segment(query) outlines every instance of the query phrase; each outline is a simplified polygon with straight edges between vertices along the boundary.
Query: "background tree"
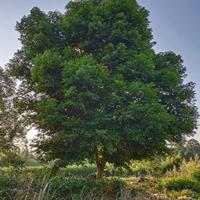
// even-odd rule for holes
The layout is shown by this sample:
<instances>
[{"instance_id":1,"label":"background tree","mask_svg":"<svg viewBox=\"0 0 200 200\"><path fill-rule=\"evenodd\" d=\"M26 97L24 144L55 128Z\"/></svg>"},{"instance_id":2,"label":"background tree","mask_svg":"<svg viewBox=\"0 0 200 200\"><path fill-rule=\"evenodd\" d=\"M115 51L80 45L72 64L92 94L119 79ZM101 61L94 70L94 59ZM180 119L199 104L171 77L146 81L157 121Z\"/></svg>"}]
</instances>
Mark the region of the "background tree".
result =
<instances>
[{"instance_id":1,"label":"background tree","mask_svg":"<svg viewBox=\"0 0 200 200\"><path fill-rule=\"evenodd\" d=\"M184 84L183 80L186 76L181 57L171 52L156 54L153 50L152 33L149 27L148 12L137 4L136 0L105 1L99 0L82 1L70 2L66 7L67 12L63 15L57 12L44 13L38 8L33 8L28 16L23 17L16 27L20 34L21 48L10 62L9 69L14 76L22 81L19 92L19 99L23 104L23 109L43 133L38 135L35 143L38 152L50 159L55 158L61 158L65 163L76 162L82 162L85 158L97 163L97 174L98 178L102 177L106 161L122 166L132 159L138 159L164 152L167 148L167 141L181 141L183 137L191 134L196 125L197 112L194 102L194 83Z\"/></svg>"},{"instance_id":2,"label":"background tree","mask_svg":"<svg viewBox=\"0 0 200 200\"><path fill-rule=\"evenodd\" d=\"M197 140L193 139L192 139L188 140L188 141L185 147L182 148L182 152L181 152L184 159L186 159L188 161L192 159L195 159L196 157L200 158L200 144Z\"/></svg>"},{"instance_id":3,"label":"background tree","mask_svg":"<svg viewBox=\"0 0 200 200\"><path fill-rule=\"evenodd\" d=\"M13 79L9 77L9 74L1 68L0 69L0 152L10 151L11 150L16 147L17 143L17 141L21 138L25 136L24 128L22 120L23 118L24 117L20 116L17 110L14 105L15 103L16 94L15 91L16 85Z\"/></svg>"}]
</instances>

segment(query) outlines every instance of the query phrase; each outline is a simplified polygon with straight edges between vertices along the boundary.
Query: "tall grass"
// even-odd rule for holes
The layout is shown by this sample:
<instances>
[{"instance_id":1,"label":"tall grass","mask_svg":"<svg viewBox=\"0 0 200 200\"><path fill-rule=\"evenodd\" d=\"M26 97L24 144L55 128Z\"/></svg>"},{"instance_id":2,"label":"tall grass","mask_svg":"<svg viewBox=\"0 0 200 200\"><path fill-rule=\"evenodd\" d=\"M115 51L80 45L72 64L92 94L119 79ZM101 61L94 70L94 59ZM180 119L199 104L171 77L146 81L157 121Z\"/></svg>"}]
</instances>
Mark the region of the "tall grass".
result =
<instances>
[{"instance_id":1,"label":"tall grass","mask_svg":"<svg viewBox=\"0 0 200 200\"><path fill-rule=\"evenodd\" d=\"M151 161L145 160L141 162L137 161L133 161L129 167L129 169L117 168L111 165L107 165L105 174L107 175L100 181L96 181L93 175L95 174L95 166L89 164L81 166L73 165L64 168L60 168L56 161L48 166L36 167L28 167L17 170L11 167L9 168L0 168L0 199L5 200L94 200L106 200L153 199L167 199L166 195L171 196L172 199L181 195L191 196L197 199L200 197L200 160L189 161L191 162L181 161L178 168L174 163L173 159L166 159L163 161ZM162 173L163 166L169 166L171 167L164 167L166 172ZM142 174L146 177L141 180L140 177ZM159 197L163 195L165 196L163 198ZM166 163L173 163L168 165Z\"/></svg>"}]
</instances>

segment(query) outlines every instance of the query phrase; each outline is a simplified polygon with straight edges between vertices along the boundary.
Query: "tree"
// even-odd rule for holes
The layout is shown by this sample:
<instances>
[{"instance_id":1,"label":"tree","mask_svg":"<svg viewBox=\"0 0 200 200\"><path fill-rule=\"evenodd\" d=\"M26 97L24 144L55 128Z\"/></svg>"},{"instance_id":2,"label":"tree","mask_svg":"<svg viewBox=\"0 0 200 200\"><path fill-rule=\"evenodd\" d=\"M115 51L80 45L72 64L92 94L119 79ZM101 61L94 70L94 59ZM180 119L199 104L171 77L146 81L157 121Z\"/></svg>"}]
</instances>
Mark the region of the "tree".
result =
<instances>
[{"instance_id":1,"label":"tree","mask_svg":"<svg viewBox=\"0 0 200 200\"><path fill-rule=\"evenodd\" d=\"M187 143L187 145L186 146L182 148L182 152L181 152L184 159L186 159L188 161L191 159L195 159L195 158L197 155L199 159L200 157L200 144L197 140L193 139L190 139Z\"/></svg>"},{"instance_id":2,"label":"tree","mask_svg":"<svg viewBox=\"0 0 200 200\"><path fill-rule=\"evenodd\" d=\"M15 93L15 87L16 85L13 79L9 77L8 73L1 68L0 69L0 152L11 151L14 147L15 149L16 145L17 139L24 137L24 127L22 121L22 115L21 118L17 110L14 105Z\"/></svg>"},{"instance_id":3,"label":"tree","mask_svg":"<svg viewBox=\"0 0 200 200\"><path fill-rule=\"evenodd\" d=\"M120 0L115 1L109 0L80 0L82 1L70 2L66 7L67 12L63 15L57 12L44 13L38 8L33 8L28 16L23 17L16 27L20 34L20 40L23 46L15 55L8 65L10 71L14 76L22 81L20 88L20 100L23 104L24 111L29 111L29 116L42 132L37 138L35 144L37 148L37 152L49 159L61 158L65 163L76 162L82 162L85 158L97 163L97 178L102 177L106 161L118 165L124 165L132 159L139 159L164 152L167 148L167 141L178 141L187 135L191 134L196 125L197 112L194 102L194 83L184 84L183 80L186 75L182 62L181 57L172 52L156 54L153 50L152 33L149 27L148 12L144 8L139 6L135 0Z\"/></svg>"}]
</instances>

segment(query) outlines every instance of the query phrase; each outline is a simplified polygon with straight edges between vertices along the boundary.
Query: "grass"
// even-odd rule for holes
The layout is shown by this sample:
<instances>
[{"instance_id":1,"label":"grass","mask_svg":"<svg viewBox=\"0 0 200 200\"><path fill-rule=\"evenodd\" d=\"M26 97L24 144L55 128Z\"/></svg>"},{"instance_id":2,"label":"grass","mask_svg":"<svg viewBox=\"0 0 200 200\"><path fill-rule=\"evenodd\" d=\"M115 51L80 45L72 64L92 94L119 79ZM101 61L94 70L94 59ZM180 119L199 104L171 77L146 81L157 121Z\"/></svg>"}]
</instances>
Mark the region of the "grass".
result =
<instances>
[{"instance_id":1,"label":"grass","mask_svg":"<svg viewBox=\"0 0 200 200\"><path fill-rule=\"evenodd\" d=\"M174 168L173 170L167 172L160 180L159 186L163 189L161 190L166 190L169 195L169 196L173 196L176 197L182 194L187 197L190 198L188 197L195 199L200 199L200 161L198 160L194 160L189 162L183 161L182 162L179 168L179 169Z\"/></svg>"},{"instance_id":2,"label":"grass","mask_svg":"<svg viewBox=\"0 0 200 200\"><path fill-rule=\"evenodd\" d=\"M168 159L159 163L157 160L157 163L148 161L133 161L130 165L130 169L119 168L115 168L111 165L107 165L105 172L105 177L100 181L96 181L95 177L94 177L96 169L94 165L72 165L60 169L53 165L51 167L45 166L29 166L21 169L9 167L5 168L0 168L0 199L5 200L70 200L104 200L121 200L136 199L140 200L145 199L177 199L180 197L187 198L200 199L200 161L198 160L188 162L180 161L179 166L170 164L166 164L162 162L173 163L172 160Z\"/></svg>"},{"instance_id":3,"label":"grass","mask_svg":"<svg viewBox=\"0 0 200 200\"><path fill-rule=\"evenodd\" d=\"M102 199L103 196L110 199L120 199L120 196L125 196L120 193L126 193L130 193L135 190L127 185L126 185L125 181L119 178L115 177L108 177L100 181L97 181L92 177L90 175L95 173L95 167L91 165L92 166L69 166L65 168L60 169L57 173L52 175L53 168L41 167L29 167L25 168L20 171L15 171L11 168L0 168L0 199L28 199L32 200L37 199L37 200L66 199Z\"/></svg>"}]
</instances>

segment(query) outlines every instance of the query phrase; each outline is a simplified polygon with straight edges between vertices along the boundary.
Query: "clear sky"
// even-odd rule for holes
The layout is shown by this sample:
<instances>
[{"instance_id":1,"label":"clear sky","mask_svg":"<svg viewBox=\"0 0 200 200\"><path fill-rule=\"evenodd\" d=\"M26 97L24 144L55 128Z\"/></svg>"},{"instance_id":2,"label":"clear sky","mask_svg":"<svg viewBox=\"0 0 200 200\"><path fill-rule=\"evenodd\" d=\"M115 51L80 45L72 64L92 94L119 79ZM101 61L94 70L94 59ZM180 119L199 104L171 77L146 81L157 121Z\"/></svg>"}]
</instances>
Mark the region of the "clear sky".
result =
<instances>
[{"instance_id":1,"label":"clear sky","mask_svg":"<svg viewBox=\"0 0 200 200\"><path fill-rule=\"evenodd\" d=\"M137 0L141 5L146 7L150 12L149 20L152 21L150 25L153 30L154 40L158 44L154 47L157 52L170 50L174 51L182 56L188 73L187 81L192 81L196 83L197 101L197 105L200 109L200 69L199 65L200 51L200 28L199 24L200 16L200 0ZM0 8L0 66L4 66L12 56L15 51L20 48L20 44L18 40L18 34L15 30L16 21L20 20L22 16L28 14L30 9L35 6L37 6L42 10L46 11L55 10L64 11L64 8L68 1L66 0L0 0L1 5ZM200 140L200 130L199 133L196 137Z\"/></svg>"}]
</instances>

